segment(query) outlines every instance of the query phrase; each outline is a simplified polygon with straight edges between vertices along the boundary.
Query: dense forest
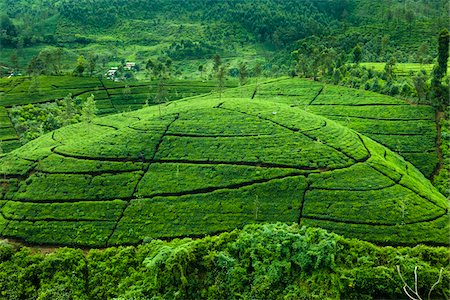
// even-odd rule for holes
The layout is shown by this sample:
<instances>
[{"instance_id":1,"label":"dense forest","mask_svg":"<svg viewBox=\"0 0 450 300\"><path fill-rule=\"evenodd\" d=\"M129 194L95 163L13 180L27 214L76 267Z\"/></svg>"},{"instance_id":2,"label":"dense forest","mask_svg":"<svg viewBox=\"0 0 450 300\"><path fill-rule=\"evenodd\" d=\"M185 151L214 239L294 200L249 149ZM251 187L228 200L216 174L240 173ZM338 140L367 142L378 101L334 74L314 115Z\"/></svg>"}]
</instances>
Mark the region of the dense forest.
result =
<instances>
[{"instance_id":1,"label":"dense forest","mask_svg":"<svg viewBox=\"0 0 450 300\"><path fill-rule=\"evenodd\" d=\"M105 44L125 43L127 45L153 45L164 40L164 36L159 36L155 29L162 29L161 34L168 34L178 38L185 37L190 43L202 43L200 49L207 51L210 46L218 46L220 52L226 52L224 43L251 44L258 43L280 50L295 49L296 43L306 43L317 46L324 43L328 47L332 47L340 52L349 53L358 44L363 45L362 59L366 61L384 61L394 54L399 61L417 62L422 59L430 61L435 55L435 37L440 30L448 25L445 12L448 11L448 1L380 1L376 3L367 0L325 1L268 0L264 1L169 1L165 0L151 1L140 0L128 1L119 0L77 1L66 0L30 1L15 1L5 0L1 2L3 15L1 23L2 31L1 43L5 47L15 47L19 49L41 44L57 46L72 47L94 43ZM195 51L198 55L202 58L202 51ZM195 35L186 35L194 29ZM319 40L310 37L328 37ZM189 43L184 47L192 47Z\"/></svg>"}]
</instances>

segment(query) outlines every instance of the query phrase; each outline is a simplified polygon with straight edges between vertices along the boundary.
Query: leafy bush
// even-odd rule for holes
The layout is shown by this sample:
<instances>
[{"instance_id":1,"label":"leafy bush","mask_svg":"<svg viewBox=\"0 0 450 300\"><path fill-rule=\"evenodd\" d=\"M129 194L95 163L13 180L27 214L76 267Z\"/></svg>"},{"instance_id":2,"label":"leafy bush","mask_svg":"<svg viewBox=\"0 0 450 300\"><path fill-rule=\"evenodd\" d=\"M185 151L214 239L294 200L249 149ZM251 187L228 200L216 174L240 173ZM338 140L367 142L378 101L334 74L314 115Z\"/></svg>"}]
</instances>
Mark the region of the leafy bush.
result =
<instances>
[{"instance_id":1,"label":"leafy bush","mask_svg":"<svg viewBox=\"0 0 450 300\"><path fill-rule=\"evenodd\" d=\"M419 293L424 296L439 277L439 272L443 268L442 280L431 293L432 299L445 298L450 291L449 249L445 247L381 247L354 239L347 239L320 229L281 224L248 225L244 229L196 239L176 239L171 241L151 240L147 243L136 247L124 247L90 250L85 256L81 250L62 248L45 255L33 252L26 248L17 249L5 244L0 244L0 249L7 248L7 255L0 260L0 291L2 298L14 298L63 299L67 298L88 299L246 299L250 298L263 299L404 299L403 284L395 268L399 266L407 282L413 286L414 268L418 267Z\"/></svg>"}]
</instances>

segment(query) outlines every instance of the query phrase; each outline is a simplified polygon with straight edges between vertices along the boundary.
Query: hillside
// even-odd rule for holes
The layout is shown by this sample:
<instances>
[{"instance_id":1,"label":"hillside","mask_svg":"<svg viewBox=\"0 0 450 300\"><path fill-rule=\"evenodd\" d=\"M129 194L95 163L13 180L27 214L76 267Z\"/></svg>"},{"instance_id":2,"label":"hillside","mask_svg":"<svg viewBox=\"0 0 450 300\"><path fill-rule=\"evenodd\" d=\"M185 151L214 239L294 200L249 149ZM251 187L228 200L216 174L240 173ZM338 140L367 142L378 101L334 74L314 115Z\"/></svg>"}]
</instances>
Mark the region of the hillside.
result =
<instances>
[{"instance_id":1,"label":"hillside","mask_svg":"<svg viewBox=\"0 0 450 300\"><path fill-rule=\"evenodd\" d=\"M414 165L428 178L434 175L438 162L437 145L437 129L434 109L428 105L411 105L402 100L367 91L358 90L305 80L281 78L277 80L265 82L256 88L255 84L249 84L238 89L229 89L224 92L225 97L238 97L250 99L276 101L330 118L375 140L405 158ZM158 100L159 81L145 81L115 82L105 79L64 76L39 76L39 88L30 93L30 86L34 80L30 77L20 77L0 80L0 105L4 106L0 111L0 140L4 152L8 152L20 146L20 135L27 135L26 129L35 133L39 130L39 124L22 123L12 119L42 113L39 117L46 132L60 127L63 120L50 107L40 106L41 110L32 108L27 109L29 104L57 104L64 111L63 98L69 94L80 97L79 103L90 95L94 95L98 115L109 114L142 108L146 104L153 105L164 102L211 92L217 90L217 81L205 81L169 80L164 83L163 99ZM237 85L235 80L227 80L224 87L232 87ZM12 106L24 108L22 113L12 113Z\"/></svg>"},{"instance_id":2,"label":"hillside","mask_svg":"<svg viewBox=\"0 0 450 300\"><path fill-rule=\"evenodd\" d=\"M224 92L227 97L241 97L263 101L284 103L294 109L300 109L326 117L367 136L390 149L406 159L414 165L427 177L432 176L438 164L437 141L437 127L435 119L435 110L429 105L412 105L400 99L372 92L315 82L314 81L294 78L290 79L283 78L258 85L255 93L255 86L251 85L238 89L230 89Z\"/></svg>"},{"instance_id":3,"label":"hillside","mask_svg":"<svg viewBox=\"0 0 450 300\"><path fill-rule=\"evenodd\" d=\"M368 0L322 1L273 0L259 1L244 0L240 1L186 1L164 0L153 1L141 0L126 1L122 0L73 1L69 0L24 1L2 0L0 6L3 15L2 28L5 33L1 37L3 48L0 64L24 71L34 55L45 49L64 48L62 60L64 71L72 71L79 55L98 56L97 67L114 66L122 60L144 63L147 59L166 55L174 61L175 71L179 76L193 76L200 65L208 65L208 60L217 52L234 68L241 61L264 61L264 72L268 74L286 73L291 63L290 52L303 43L316 47L332 47L343 55L349 55L357 44L363 45L363 61L384 61L393 55L398 61L419 62L422 58L431 63L436 54L436 38L438 31L447 26L448 1L397 1L387 0L379 1L375 4ZM419 54L419 47L425 45Z\"/></svg>"},{"instance_id":4,"label":"hillside","mask_svg":"<svg viewBox=\"0 0 450 300\"><path fill-rule=\"evenodd\" d=\"M283 221L323 227L348 236L385 244L408 244L425 243L444 246L448 241L448 202L423 176L416 168L388 149L365 136L336 123L279 101L249 99L216 94L191 98L127 113L99 118L93 122L68 126L41 137L2 157L3 188L0 223L1 235L35 243L99 246L137 243L146 237L160 238L209 234L233 229L249 223Z\"/></svg>"},{"instance_id":5,"label":"hillside","mask_svg":"<svg viewBox=\"0 0 450 300\"><path fill-rule=\"evenodd\" d=\"M31 77L21 76L0 79L0 147L3 152L8 152L19 147L23 144L41 134L58 128L67 123L67 106L65 102L68 97L74 100L71 115L77 106L81 106L88 96L94 96L97 115L106 115L126 111L136 110L146 105L151 105L197 95L208 93L216 89L217 83L211 80L196 81L188 80L155 80L116 82L103 78L64 76L43 76ZM236 87L236 80L230 80L225 83L225 87Z\"/></svg>"}]
</instances>

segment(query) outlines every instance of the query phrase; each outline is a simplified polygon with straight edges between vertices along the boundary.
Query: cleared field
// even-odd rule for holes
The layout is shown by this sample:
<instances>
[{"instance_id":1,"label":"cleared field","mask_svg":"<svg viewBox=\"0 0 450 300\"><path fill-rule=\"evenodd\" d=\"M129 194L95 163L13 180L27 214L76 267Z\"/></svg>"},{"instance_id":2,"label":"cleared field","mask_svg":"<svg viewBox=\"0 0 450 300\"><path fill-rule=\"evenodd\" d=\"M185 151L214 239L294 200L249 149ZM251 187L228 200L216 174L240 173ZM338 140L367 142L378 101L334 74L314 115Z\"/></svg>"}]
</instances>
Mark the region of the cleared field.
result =
<instances>
[{"instance_id":1,"label":"cleared field","mask_svg":"<svg viewBox=\"0 0 450 300\"><path fill-rule=\"evenodd\" d=\"M282 102L254 99L209 95L96 119L93 123L68 126L41 137L16 150L1 156L0 235L37 243L94 246L137 244L145 238L165 238L202 235L229 230L250 223L281 221L291 223L310 224L374 242L398 245L422 243L445 246L448 241L448 202L415 167L393 152L371 139L335 122ZM403 110L402 118L409 115Z\"/></svg>"}]
</instances>

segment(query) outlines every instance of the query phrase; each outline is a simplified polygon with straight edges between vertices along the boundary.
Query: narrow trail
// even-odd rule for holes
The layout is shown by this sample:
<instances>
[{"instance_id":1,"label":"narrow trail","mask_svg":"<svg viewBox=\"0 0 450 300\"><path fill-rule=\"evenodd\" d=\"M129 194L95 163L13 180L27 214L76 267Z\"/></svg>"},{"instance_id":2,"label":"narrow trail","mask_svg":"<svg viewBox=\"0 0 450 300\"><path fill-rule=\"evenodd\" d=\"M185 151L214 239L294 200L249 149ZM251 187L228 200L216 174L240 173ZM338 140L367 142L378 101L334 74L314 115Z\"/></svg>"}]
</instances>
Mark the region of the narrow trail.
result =
<instances>
[{"instance_id":1,"label":"narrow trail","mask_svg":"<svg viewBox=\"0 0 450 300\"><path fill-rule=\"evenodd\" d=\"M151 158L151 161L153 161L162 143L165 136L169 130L172 124L179 118L179 114L176 114L173 120L168 124L167 125L164 131L161 135L159 140L153 152L153 154ZM132 199L127 199L127 203L124 207L119 217L115 222L114 226L111 232L111 233L106 240L105 244L107 247L110 243L110 240L114 234L127 209L130 205ZM138 187L148 171L150 167L151 163L149 163L144 167L144 171L142 175L135 185L133 192L131 196L133 198L139 198L137 194L138 192Z\"/></svg>"},{"instance_id":2,"label":"narrow trail","mask_svg":"<svg viewBox=\"0 0 450 300\"><path fill-rule=\"evenodd\" d=\"M324 89L325 86L322 86L321 88L315 96L308 104L308 105L312 105L312 104L321 94Z\"/></svg>"}]
</instances>

